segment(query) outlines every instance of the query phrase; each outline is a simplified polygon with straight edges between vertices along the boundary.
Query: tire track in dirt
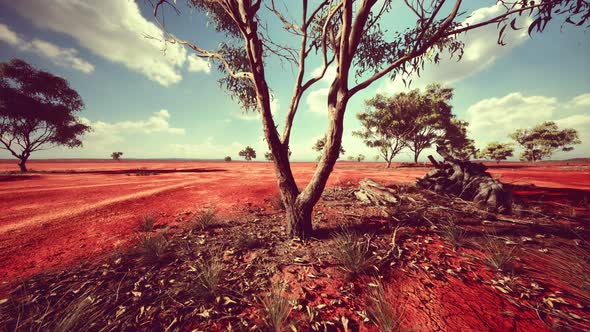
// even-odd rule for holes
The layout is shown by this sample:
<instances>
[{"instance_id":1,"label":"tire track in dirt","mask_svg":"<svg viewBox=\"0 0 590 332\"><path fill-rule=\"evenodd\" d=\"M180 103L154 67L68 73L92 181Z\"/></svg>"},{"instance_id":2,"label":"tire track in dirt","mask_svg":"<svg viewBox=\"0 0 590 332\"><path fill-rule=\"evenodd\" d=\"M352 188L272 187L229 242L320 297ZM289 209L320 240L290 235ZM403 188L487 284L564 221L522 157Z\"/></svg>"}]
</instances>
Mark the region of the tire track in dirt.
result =
<instances>
[{"instance_id":1,"label":"tire track in dirt","mask_svg":"<svg viewBox=\"0 0 590 332\"><path fill-rule=\"evenodd\" d=\"M0 234L21 229L27 227L36 225L42 222L47 223L64 218L71 218L90 211L99 209L114 204L122 202L146 197L166 191L192 185L203 181L196 180L192 181L187 181L176 184L138 192L108 199L93 204L89 204L79 207L73 207L70 209L60 212L37 215L31 218L26 219L16 223L0 226Z\"/></svg>"}]
</instances>

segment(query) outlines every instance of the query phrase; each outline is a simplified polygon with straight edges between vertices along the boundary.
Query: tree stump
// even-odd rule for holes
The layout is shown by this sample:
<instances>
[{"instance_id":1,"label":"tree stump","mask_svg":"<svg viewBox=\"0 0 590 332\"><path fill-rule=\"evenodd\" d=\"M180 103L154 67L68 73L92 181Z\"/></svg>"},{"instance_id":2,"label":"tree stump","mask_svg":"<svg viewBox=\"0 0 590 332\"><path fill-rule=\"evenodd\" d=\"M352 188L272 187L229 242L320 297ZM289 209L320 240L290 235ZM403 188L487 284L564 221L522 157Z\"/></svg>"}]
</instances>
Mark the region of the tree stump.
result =
<instances>
[{"instance_id":1,"label":"tree stump","mask_svg":"<svg viewBox=\"0 0 590 332\"><path fill-rule=\"evenodd\" d=\"M463 199L473 201L482 207L484 207L493 212L510 213L512 202L511 193L505 188L501 182L493 178L486 170L487 168L482 164L459 160L450 156L444 148L438 146L437 151L444 159L443 163L436 162L430 155L429 158L434 165L435 169L429 172L422 178L417 180L416 185L422 188L453 194Z\"/></svg>"}]
</instances>

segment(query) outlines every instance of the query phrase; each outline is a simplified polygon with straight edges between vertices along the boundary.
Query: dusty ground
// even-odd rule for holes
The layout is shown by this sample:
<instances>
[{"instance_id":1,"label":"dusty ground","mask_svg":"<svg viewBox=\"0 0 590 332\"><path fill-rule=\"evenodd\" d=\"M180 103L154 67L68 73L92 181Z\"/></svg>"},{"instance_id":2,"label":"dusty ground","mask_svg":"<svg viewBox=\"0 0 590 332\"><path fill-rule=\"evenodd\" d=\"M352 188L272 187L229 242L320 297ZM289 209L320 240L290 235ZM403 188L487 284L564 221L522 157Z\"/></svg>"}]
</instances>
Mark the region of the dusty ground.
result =
<instances>
[{"instance_id":1,"label":"dusty ground","mask_svg":"<svg viewBox=\"0 0 590 332\"><path fill-rule=\"evenodd\" d=\"M28 175L0 174L0 207L4 213L0 217L0 287L5 289L16 280L44 271L72 266L74 262L82 261L129 246L136 240L136 233L141 216L155 214L159 227L181 225L189 218L187 212L198 211L207 206L215 206L218 215L247 224L257 217L247 215L253 211L267 211L261 214L275 222L279 212L268 211L269 200L277 193L272 167L269 163L163 162L30 162L30 168L41 172ZM533 310L523 310L483 284L468 279L462 283L433 280L428 270L418 270L409 275L390 276L406 301L419 310L412 311L413 322L423 330L436 330L450 326L469 326L471 330L542 330L548 328ZM584 221L590 195L590 167L578 164L549 164L529 166L516 164L491 165L490 172L504 182L515 185L516 200L534 204L540 213L551 214L551 221L560 213ZM428 167L397 167L386 171L380 164L343 162L338 164L327 186L353 188L360 179L370 177L388 185L412 183L428 171ZM421 247L428 247L428 262L436 262L435 270L463 268L469 270L469 265L457 263L456 257L449 258L434 245L438 240L430 234L422 234L419 227L405 237L410 252L421 252ZM294 172L301 186L311 177L315 163L294 163ZM331 212L324 207L322 218L330 230L336 227L334 220L356 210L343 210L328 218ZM323 285L328 294L352 292L345 281L334 285ZM0 170L15 170L14 164L0 163ZM451 301L455 304L450 312L448 305ZM415 282L403 282L410 277ZM299 275L298 269L290 274Z\"/></svg>"}]
</instances>

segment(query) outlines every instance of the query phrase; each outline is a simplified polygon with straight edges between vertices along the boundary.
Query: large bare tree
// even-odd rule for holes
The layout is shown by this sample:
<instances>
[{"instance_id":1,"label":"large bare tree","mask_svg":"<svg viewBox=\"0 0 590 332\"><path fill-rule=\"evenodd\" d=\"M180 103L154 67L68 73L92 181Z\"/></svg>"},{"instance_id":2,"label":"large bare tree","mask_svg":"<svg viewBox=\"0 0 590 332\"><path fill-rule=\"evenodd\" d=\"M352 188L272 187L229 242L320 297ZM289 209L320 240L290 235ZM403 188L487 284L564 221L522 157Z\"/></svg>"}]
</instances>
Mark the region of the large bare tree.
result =
<instances>
[{"instance_id":1,"label":"large bare tree","mask_svg":"<svg viewBox=\"0 0 590 332\"><path fill-rule=\"evenodd\" d=\"M189 0L188 5L205 14L210 21L208 26L226 36L216 50L203 48L203 44L180 38L164 27L164 8L171 7L178 13L174 0L149 0L153 6L155 19L163 28L166 41L183 45L193 50L198 57L213 60L224 75L219 82L244 108L260 111L266 141L272 154L279 188L286 207L288 232L291 236L305 238L312 234L312 209L320 198L338 157L343 133L343 122L348 103L353 96L383 77L395 77L402 74L419 73L426 61L438 62L445 51L460 57L464 44L457 38L460 34L490 25L498 26L499 33L498 43L502 43L506 30L519 28L517 19L519 15L532 17L532 22L528 27L529 33L543 31L549 21L560 15L566 24L585 25L590 14L590 4L583 0L498 1L506 9L492 18L470 25L462 23L466 0L412 0L396 1L396 5L405 5L416 23L402 31L391 33L381 27L386 17L388 23L400 18L407 19L406 12L392 9L393 0L292 0L281 2L274 0ZM302 97L307 90L322 79L331 64L335 67L336 73L330 85L327 100L328 120L325 149L310 182L300 191L292 172L288 156L288 148L294 121ZM293 93L281 134L271 112L271 92L269 88L265 64L273 55L296 65ZM297 47L292 43L282 44L283 38L273 38L268 28L268 21L277 18L291 36L290 41L297 40ZM323 64L319 75L309 78L308 71L317 56ZM292 19L286 9L288 4L291 13L297 13L300 19Z\"/></svg>"}]
</instances>

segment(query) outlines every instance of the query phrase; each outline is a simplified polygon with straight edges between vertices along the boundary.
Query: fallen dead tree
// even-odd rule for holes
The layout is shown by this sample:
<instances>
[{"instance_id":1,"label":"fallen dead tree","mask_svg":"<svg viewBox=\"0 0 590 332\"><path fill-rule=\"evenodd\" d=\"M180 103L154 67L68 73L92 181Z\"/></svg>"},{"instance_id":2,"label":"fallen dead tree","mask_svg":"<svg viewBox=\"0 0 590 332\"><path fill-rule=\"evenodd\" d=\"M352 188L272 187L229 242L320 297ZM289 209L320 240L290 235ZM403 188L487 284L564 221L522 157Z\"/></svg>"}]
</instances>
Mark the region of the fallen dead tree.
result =
<instances>
[{"instance_id":1,"label":"fallen dead tree","mask_svg":"<svg viewBox=\"0 0 590 332\"><path fill-rule=\"evenodd\" d=\"M359 182L359 190L355 191L356 198L362 202L378 206L388 206L395 205L399 203L399 198L396 194L395 190L386 187L378 183L371 179L365 179Z\"/></svg>"},{"instance_id":2,"label":"fallen dead tree","mask_svg":"<svg viewBox=\"0 0 590 332\"><path fill-rule=\"evenodd\" d=\"M421 188L429 189L438 192L443 192L455 195L463 199L473 201L482 207L494 212L506 213L510 213L512 204L511 193L505 188L501 182L493 178L486 170L487 169L483 164L460 160L454 158L448 154L446 150L439 147L437 151L444 159L444 163L440 163L430 156L429 158L435 169L426 174L423 178L417 180L416 185Z\"/></svg>"}]
</instances>

